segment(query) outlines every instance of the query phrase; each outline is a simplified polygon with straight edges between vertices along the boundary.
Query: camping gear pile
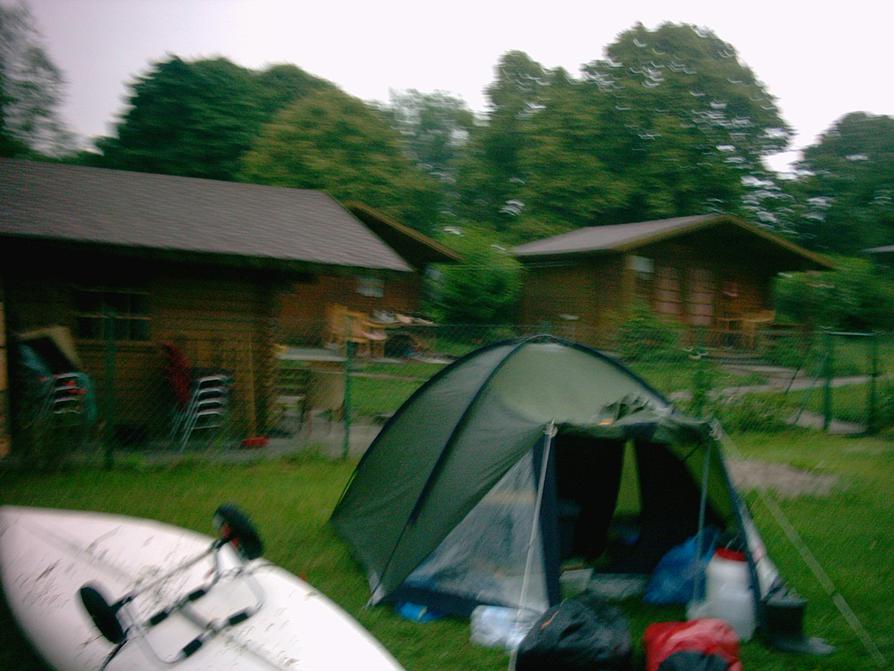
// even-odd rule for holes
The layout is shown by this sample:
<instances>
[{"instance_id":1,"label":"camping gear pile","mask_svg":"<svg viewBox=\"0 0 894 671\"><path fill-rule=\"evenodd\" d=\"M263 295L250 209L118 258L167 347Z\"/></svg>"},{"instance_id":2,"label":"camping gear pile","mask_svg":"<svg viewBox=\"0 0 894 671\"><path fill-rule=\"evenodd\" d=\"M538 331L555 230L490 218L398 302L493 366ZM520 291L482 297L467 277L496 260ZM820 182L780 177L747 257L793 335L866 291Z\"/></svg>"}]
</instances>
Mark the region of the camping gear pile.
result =
<instances>
[{"instance_id":1,"label":"camping gear pile","mask_svg":"<svg viewBox=\"0 0 894 671\"><path fill-rule=\"evenodd\" d=\"M764 605L770 597L785 599L786 589L728 475L712 423L681 415L662 394L614 359L589 348L547 335L489 345L457 360L421 387L389 420L361 460L332 517L332 525L367 570L372 602L406 601L465 618L481 604L541 613L561 603L561 564L572 555L595 567L594 580L605 574L650 574L668 551L694 537L696 558L710 551L707 528L735 540L743 555L741 581L756 626L765 627ZM622 501L636 499L635 516L624 516Z\"/></svg>"},{"instance_id":2,"label":"camping gear pile","mask_svg":"<svg viewBox=\"0 0 894 671\"><path fill-rule=\"evenodd\" d=\"M591 597L582 596L567 600L549 609L533 626L518 648L515 663L515 671L591 671L595 669L607 671L626 671L632 668L632 650L627 620L618 609L604 604Z\"/></svg>"}]
</instances>

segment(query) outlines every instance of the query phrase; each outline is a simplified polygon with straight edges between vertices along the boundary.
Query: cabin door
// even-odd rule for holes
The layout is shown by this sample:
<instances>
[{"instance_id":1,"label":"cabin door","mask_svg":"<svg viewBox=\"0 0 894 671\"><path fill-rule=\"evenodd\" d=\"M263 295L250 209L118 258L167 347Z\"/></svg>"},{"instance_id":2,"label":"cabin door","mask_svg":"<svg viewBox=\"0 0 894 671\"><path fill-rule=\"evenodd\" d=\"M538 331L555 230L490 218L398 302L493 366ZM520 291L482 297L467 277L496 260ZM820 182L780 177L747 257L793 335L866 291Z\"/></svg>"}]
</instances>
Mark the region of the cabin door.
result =
<instances>
[{"instance_id":1,"label":"cabin door","mask_svg":"<svg viewBox=\"0 0 894 671\"><path fill-rule=\"evenodd\" d=\"M676 268L661 266L657 268L655 280L655 301L654 308L656 313L662 316L672 316L678 319L682 314L682 305L680 287L680 275Z\"/></svg>"},{"instance_id":2,"label":"cabin door","mask_svg":"<svg viewBox=\"0 0 894 671\"><path fill-rule=\"evenodd\" d=\"M687 310L688 323L693 326L708 327L712 326L714 315L715 289L713 272L705 269L691 268L688 275Z\"/></svg>"}]
</instances>

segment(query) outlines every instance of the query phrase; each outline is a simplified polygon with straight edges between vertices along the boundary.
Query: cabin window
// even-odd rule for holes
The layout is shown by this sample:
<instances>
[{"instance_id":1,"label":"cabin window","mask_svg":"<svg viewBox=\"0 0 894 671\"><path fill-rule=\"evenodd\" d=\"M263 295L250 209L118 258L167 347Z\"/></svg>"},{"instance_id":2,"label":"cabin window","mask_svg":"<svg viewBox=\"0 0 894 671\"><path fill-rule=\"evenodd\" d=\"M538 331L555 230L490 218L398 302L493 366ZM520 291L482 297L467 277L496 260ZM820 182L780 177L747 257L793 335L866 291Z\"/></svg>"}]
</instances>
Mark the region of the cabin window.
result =
<instances>
[{"instance_id":1,"label":"cabin window","mask_svg":"<svg viewBox=\"0 0 894 671\"><path fill-rule=\"evenodd\" d=\"M150 325L148 293L128 290L96 288L74 290L75 322L75 331L78 339L91 340L144 341L150 340Z\"/></svg>"},{"instance_id":2,"label":"cabin window","mask_svg":"<svg viewBox=\"0 0 894 671\"><path fill-rule=\"evenodd\" d=\"M375 298L382 298L384 295L384 280L380 278L368 277L357 277L357 292L363 296Z\"/></svg>"},{"instance_id":3,"label":"cabin window","mask_svg":"<svg viewBox=\"0 0 894 671\"><path fill-rule=\"evenodd\" d=\"M632 255L628 257L628 267L634 272L635 294L636 301L647 303L650 301L652 292L652 280L654 273L654 263L653 259L641 256Z\"/></svg>"},{"instance_id":4,"label":"cabin window","mask_svg":"<svg viewBox=\"0 0 894 671\"><path fill-rule=\"evenodd\" d=\"M654 271L654 263L653 259L646 257L636 255L629 257L629 266L636 272L637 276L643 279L647 279L651 277Z\"/></svg>"}]
</instances>

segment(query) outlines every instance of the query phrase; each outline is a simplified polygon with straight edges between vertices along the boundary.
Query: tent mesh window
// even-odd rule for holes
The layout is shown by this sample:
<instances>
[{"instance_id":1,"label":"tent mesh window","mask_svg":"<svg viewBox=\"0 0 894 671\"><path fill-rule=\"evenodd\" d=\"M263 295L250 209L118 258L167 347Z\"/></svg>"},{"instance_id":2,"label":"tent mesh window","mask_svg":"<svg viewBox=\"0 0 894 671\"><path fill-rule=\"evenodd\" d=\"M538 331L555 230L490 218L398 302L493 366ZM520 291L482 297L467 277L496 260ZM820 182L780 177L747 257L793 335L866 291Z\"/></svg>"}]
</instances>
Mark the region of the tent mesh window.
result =
<instances>
[{"instance_id":1,"label":"tent mesh window","mask_svg":"<svg viewBox=\"0 0 894 671\"><path fill-rule=\"evenodd\" d=\"M549 606L539 521L535 528L530 573L526 590L525 603L521 605L525 567L536 507L537 483L535 476L534 450L514 466L445 538L439 546L405 581L403 588L439 594L450 593L469 602L516 605L542 612Z\"/></svg>"}]
</instances>

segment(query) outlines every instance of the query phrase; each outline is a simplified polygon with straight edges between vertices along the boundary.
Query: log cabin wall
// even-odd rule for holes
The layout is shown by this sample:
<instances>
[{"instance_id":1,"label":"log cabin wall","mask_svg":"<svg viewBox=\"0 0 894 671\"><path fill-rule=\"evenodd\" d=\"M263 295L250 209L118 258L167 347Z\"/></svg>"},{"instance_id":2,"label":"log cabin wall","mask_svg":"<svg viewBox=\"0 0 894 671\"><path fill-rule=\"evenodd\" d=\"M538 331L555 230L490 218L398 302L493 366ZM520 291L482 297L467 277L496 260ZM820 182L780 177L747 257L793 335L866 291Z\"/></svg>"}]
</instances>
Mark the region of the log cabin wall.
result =
<instances>
[{"instance_id":1,"label":"log cabin wall","mask_svg":"<svg viewBox=\"0 0 894 671\"><path fill-rule=\"evenodd\" d=\"M357 273L353 275L316 275L301 281L291 283L278 295L277 316L277 327L285 341L302 341L308 344L319 344L324 323L326 304L341 304L351 310L371 314L375 309L411 315L419 311L422 278L420 274L391 275L379 277Z\"/></svg>"},{"instance_id":2,"label":"log cabin wall","mask_svg":"<svg viewBox=\"0 0 894 671\"><path fill-rule=\"evenodd\" d=\"M270 408L275 334L274 297L281 285L265 273L100 256L90 258L78 255L78 266L47 262L46 255L40 264L30 264L4 276L8 330L11 334L57 324L71 329L84 369L95 383L100 405L108 398L108 376L113 377L116 423L124 426L140 424L139 430L155 438L166 433L173 407L172 396L163 372L162 343L170 342L180 349L194 368L222 370L232 373L235 420L248 433L264 425ZM105 339L99 315L85 311L96 306L84 305L98 295L120 301L115 338Z\"/></svg>"},{"instance_id":3,"label":"log cabin wall","mask_svg":"<svg viewBox=\"0 0 894 671\"><path fill-rule=\"evenodd\" d=\"M738 318L771 307L771 283L775 272L770 268L762 267L759 256L747 258L734 247L702 238L691 240L672 240L640 248L634 253L638 258L649 259L654 268L651 279L642 277L641 282L648 286L640 295L650 295L649 305L657 314L675 319L685 324L717 329L721 319Z\"/></svg>"},{"instance_id":4,"label":"log cabin wall","mask_svg":"<svg viewBox=\"0 0 894 671\"><path fill-rule=\"evenodd\" d=\"M615 256L601 256L574 260L532 263L527 268L522 295L520 320L523 325L542 327L562 336L593 344L599 344L600 335L610 328L623 304L622 297L625 279L622 269L622 258Z\"/></svg>"},{"instance_id":5,"label":"log cabin wall","mask_svg":"<svg viewBox=\"0 0 894 671\"><path fill-rule=\"evenodd\" d=\"M716 329L724 318L742 317L771 307L771 283L776 271L761 264L760 257L738 254L735 245L724 244L723 240L692 236L687 239L675 239L646 246L624 254L617 253L579 257L575 259L527 261L521 307L520 322L526 325L549 324L556 333L569 336L570 323L562 315L576 315L574 334L578 340L595 345L608 343L631 308L638 302L649 306L656 314L692 326Z\"/></svg>"}]
</instances>

